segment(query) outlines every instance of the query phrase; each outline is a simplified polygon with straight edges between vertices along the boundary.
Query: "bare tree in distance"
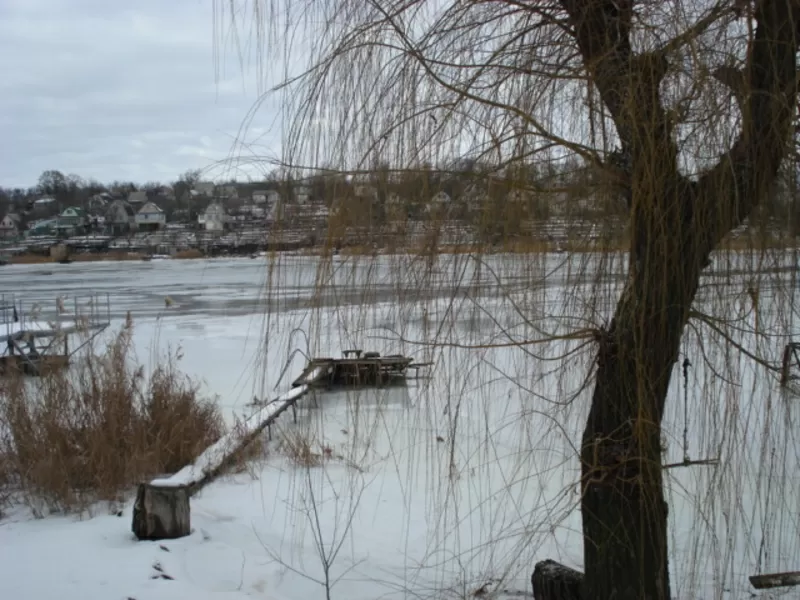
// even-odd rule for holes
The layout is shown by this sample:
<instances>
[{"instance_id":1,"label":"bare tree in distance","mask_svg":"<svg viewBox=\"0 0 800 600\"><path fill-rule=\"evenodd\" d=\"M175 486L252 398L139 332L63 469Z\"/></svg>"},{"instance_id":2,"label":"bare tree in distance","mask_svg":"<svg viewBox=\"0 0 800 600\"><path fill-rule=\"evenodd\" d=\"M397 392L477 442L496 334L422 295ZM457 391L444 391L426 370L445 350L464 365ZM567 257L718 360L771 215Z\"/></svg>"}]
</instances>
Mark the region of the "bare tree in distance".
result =
<instances>
[{"instance_id":1,"label":"bare tree in distance","mask_svg":"<svg viewBox=\"0 0 800 600\"><path fill-rule=\"evenodd\" d=\"M284 85L288 123L285 163L292 168L309 168L322 159L348 172L364 169L377 153L392 164L411 166L463 156L493 163L498 170L520 162L579 156L627 199L629 236L627 279L610 323L596 329L596 369L591 406L581 445L581 508L584 538L585 589L594 599L671 599L668 561L667 506L664 493L661 432L670 380L703 271L723 239L746 220L771 191L790 148L797 101L797 61L800 3L796 0L718 1L550 0L534 1L314 0L305 4L272 0L217 0L217 6L239 19L244 12L257 21L257 37L266 52L278 48L288 56L303 56L310 62ZM292 55L280 41L298 40L296 27L306 28L302 43Z\"/></svg>"}]
</instances>

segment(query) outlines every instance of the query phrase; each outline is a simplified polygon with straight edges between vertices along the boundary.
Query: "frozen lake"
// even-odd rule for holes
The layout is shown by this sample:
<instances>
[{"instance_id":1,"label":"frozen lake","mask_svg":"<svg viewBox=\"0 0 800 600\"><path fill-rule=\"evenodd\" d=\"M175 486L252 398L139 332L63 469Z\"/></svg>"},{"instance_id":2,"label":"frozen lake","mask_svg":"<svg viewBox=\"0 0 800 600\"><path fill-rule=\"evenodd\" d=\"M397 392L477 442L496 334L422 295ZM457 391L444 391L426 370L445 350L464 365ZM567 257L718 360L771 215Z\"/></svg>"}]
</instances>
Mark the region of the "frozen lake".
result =
<instances>
[{"instance_id":1,"label":"frozen lake","mask_svg":"<svg viewBox=\"0 0 800 600\"><path fill-rule=\"evenodd\" d=\"M253 479L245 475L214 484L192 501L196 535L171 544L172 554L160 555L186 597L266 597L293 600L322 597L319 549L337 553L330 573L336 581L332 598L464 598L484 583L499 579L511 589L526 589L534 561L552 557L579 568L582 560L576 450L586 412L594 352L587 328L607 321L625 278L622 256L490 256L478 261L466 256L441 257L431 270L424 260L401 256L327 261L285 254L275 263L262 259L76 264L2 268L3 292L24 293L25 303L53 304L56 295L74 295L86 290L109 293L116 324L131 310L138 356L145 364L168 346L183 348L182 370L203 380L230 416L242 413L253 396L276 396L303 367L303 353L336 357L344 346L404 353L435 362L431 378L392 391L326 394L317 407L300 410L297 425L286 418L281 433L305 435L319 449L330 448L335 460L313 468L297 467L278 448ZM673 594L681 598L741 598L749 596L748 574L800 569L800 458L798 402L778 391L776 370L784 344L798 332L795 256L734 256L716 258L696 301L698 316L686 333L680 356L692 362L686 378L676 364L664 424L665 463L704 458L720 459L719 467L678 468L667 471ZM79 531L143 562L151 559L141 545L127 546L127 522L98 520ZM138 575L124 572L111 590L79 564L63 563L86 583L83 598L133 595ZM0 596L46 597L45 582L0 579ZM39 529L17 526L0 530L0 549L37 539ZM40 544L57 549L76 534L61 520ZM289 354L298 351L279 382ZM30 541L30 555L41 551ZM717 316L706 324L703 313Z\"/></svg>"}]
</instances>

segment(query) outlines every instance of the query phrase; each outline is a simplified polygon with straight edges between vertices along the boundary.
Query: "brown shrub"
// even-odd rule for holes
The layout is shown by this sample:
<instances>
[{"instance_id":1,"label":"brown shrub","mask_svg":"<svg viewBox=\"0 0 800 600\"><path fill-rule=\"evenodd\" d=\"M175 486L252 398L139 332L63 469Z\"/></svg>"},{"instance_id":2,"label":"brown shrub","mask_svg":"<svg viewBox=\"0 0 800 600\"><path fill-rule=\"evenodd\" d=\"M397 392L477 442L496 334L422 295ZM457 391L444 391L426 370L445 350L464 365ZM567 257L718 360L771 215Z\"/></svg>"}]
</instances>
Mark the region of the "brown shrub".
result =
<instances>
[{"instance_id":1,"label":"brown shrub","mask_svg":"<svg viewBox=\"0 0 800 600\"><path fill-rule=\"evenodd\" d=\"M20 254L9 257L9 263L14 264L41 264L54 262L54 259L48 255L29 253L27 254Z\"/></svg>"},{"instance_id":2,"label":"brown shrub","mask_svg":"<svg viewBox=\"0 0 800 600\"><path fill-rule=\"evenodd\" d=\"M125 327L101 353L91 352L68 370L54 371L35 379L11 376L0 389L0 454L4 459L0 482L5 476L33 510L82 511L98 500L117 501L135 484L146 478L179 470L224 433L224 425L216 404L199 396L197 385L176 369L177 355L171 355L147 378L141 366L132 366L130 358L130 327Z\"/></svg>"},{"instance_id":3,"label":"brown shrub","mask_svg":"<svg viewBox=\"0 0 800 600\"><path fill-rule=\"evenodd\" d=\"M141 253L117 251L111 251L107 252L96 252L74 253L69 255L69 259L75 262L127 261L135 261L142 260L143 256ZM47 255L32 253L26 253L10 257L9 262L12 264L43 264L56 262L57 257Z\"/></svg>"},{"instance_id":4,"label":"brown shrub","mask_svg":"<svg viewBox=\"0 0 800 600\"><path fill-rule=\"evenodd\" d=\"M140 253L119 251L110 251L108 252L92 252L78 253L70 255L71 259L76 262L91 262L114 261L135 261L142 260L144 256Z\"/></svg>"}]
</instances>

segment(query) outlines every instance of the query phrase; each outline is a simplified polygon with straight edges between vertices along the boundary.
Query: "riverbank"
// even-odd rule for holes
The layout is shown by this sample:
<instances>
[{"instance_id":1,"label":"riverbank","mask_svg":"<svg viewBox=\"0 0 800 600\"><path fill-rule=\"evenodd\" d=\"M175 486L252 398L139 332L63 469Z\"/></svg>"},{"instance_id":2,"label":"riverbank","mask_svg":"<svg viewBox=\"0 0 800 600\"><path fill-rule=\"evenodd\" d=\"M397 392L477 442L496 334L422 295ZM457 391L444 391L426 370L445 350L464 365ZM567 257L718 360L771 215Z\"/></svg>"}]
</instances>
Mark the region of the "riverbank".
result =
<instances>
[{"instance_id":1,"label":"riverbank","mask_svg":"<svg viewBox=\"0 0 800 600\"><path fill-rule=\"evenodd\" d=\"M68 262L98 262L111 261L115 262L128 261L144 261L153 259L153 255L135 252L113 251L109 252L76 253L69 256ZM32 264L43 264L64 262L57 257L34 253L27 253L9 256L6 263L19 265ZM190 250L180 251L170 256L163 258L180 259L191 259L206 258L205 254L199 250L191 249Z\"/></svg>"},{"instance_id":2,"label":"riverbank","mask_svg":"<svg viewBox=\"0 0 800 600\"><path fill-rule=\"evenodd\" d=\"M275 249L253 253L241 252L205 252L196 248L191 248L168 255L154 255L146 252L117 250L85 252L74 252L68 256L68 262L104 262L145 261L157 258L187 260L220 257L236 257L245 258L289 251L307 256L320 257L336 255L364 257L390 255L402 253L423 256L465 254L509 254L532 255L556 253L615 253L628 251L629 242L623 236L611 239L593 238L579 238L559 240L537 239L511 239L492 244L475 242L453 243L438 243L434 240L419 240L415 243L404 245L391 244L380 247L367 244L353 244L337 245L329 244L290 249ZM724 240L717 249L723 251L749 251L786 250L799 247L797 239L792 237L742 235ZM3 263L20 265L58 263L61 257L35 252L28 252L4 257Z\"/></svg>"}]
</instances>

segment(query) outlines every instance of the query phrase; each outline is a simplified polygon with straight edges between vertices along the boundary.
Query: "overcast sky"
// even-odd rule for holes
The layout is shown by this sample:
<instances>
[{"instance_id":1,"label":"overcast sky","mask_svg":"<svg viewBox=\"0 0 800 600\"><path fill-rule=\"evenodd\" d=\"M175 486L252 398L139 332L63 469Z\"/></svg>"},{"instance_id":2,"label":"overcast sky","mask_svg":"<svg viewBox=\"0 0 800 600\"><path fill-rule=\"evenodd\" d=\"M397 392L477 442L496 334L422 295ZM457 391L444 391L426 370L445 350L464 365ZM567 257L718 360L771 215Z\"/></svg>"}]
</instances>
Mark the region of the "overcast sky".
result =
<instances>
[{"instance_id":1,"label":"overcast sky","mask_svg":"<svg viewBox=\"0 0 800 600\"><path fill-rule=\"evenodd\" d=\"M209 173L213 179L236 175L236 169L218 164L233 152L237 156L278 152L279 132L274 101L263 104L245 137L249 149L233 148L238 130L259 95L254 69L240 63L233 43L216 46L222 57L215 63L212 0L0 0L0 130L3 148L0 163L0 186L34 186L42 170L55 169L101 180L171 181L188 169L218 165ZM221 67L215 81L215 64Z\"/></svg>"}]
</instances>

